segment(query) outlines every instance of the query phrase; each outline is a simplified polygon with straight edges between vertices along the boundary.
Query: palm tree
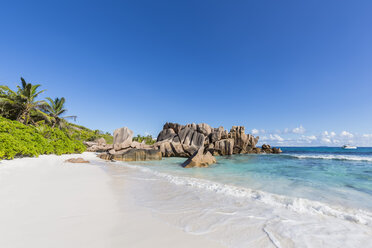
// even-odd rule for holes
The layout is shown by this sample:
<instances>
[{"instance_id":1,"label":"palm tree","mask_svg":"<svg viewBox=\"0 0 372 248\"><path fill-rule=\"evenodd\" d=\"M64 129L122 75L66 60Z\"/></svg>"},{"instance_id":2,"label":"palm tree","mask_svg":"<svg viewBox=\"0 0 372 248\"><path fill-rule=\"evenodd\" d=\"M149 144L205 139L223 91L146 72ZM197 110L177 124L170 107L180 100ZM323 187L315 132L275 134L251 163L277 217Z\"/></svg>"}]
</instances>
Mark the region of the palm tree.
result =
<instances>
[{"instance_id":1,"label":"palm tree","mask_svg":"<svg viewBox=\"0 0 372 248\"><path fill-rule=\"evenodd\" d=\"M0 104L3 111L8 113L12 112L13 115L15 115L16 120L24 124L28 124L30 120L30 115L33 111L36 115L41 115L43 118L48 119L48 116L39 109L44 105L45 105L45 101L36 101L36 98L45 90L38 91L38 89L41 85L40 84L32 85L31 83L27 83L21 76L21 85L17 86L17 90L16 92L12 90L7 86L1 85L0 88Z\"/></svg>"},{"instance_id":2,"label":"palm tree","mask_svg":"<svg viewBox=\"0 0 372 248\"><path fill-rule=\"evenodd\" d=\"M65 126L66 119L70 118L74 119L75 122L77 117L78 116L68 116L62 117L63 114L67 112L67 111L64 107L65 102L65 98L64 97L60 98L55 98L54 100L49 97L47 98L46 98L48 102L47 103L43 108L43 109L51 118L53 125L54 128L57 124L57 127L61 128Z\"/></svg>"}]
</instances>

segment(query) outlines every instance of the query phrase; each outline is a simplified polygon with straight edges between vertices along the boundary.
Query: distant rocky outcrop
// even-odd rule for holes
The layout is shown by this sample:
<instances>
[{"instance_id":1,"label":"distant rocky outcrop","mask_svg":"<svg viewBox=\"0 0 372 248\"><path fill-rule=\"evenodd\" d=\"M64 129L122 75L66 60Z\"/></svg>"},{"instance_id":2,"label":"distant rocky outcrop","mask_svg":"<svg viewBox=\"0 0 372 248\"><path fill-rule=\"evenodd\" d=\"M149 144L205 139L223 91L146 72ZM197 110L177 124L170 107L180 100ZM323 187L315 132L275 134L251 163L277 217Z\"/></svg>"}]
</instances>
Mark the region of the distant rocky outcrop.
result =
<instances>
[{"instance_id":1,"label":"distant rocky outcrop","mask_svg":"<svg viewBox=\"0 0 372 248\"><path fill-rule=\"evenodd\" d=\"M280 148L271 148L271 146L266 144L263 144L261 147L262 151L265 153L272 153L277 154L282 152Z\"/></svg>"}]
</instances>

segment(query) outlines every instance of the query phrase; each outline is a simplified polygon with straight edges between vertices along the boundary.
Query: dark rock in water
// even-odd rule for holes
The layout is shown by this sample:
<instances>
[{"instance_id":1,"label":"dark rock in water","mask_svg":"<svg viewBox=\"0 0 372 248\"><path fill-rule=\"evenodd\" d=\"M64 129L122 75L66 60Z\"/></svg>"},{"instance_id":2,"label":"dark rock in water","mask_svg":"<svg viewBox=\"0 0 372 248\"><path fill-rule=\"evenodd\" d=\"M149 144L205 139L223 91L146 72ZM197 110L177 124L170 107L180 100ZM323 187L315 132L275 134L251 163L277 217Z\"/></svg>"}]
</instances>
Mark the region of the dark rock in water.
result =
<instances>
[{"instance_id":1,"label":"dark rock in water","mask_svg":"<svg viewBox=\"0 0 372 248\"><path fill-rule=\"evenodd\" d=\"M72 158L65 160L65 162L72 163L90 163L89 161L85 160L82 158Z\"/></svg>"},{"instance_id":2,"label":"dark rock in water","mask_svg":"<svg viewBox=\"0 0 372 248\"><path fill-rule=\"evenodd\" d=\"M149 149L134 149L134 148L126 151L122 153L114 154L105 153L99 155L100 158L108 160L125 161L141 161L156 160L160 160L162 159L162 155L160 151L161 150Z\"/></svg>"},{"instance_id":3,"label":"dark rock in water","mask_svg":"<svg viewBox=\"0 0 372 248\"><path fill-rule=\"evenodd\" d=\"M279 148L272 148L272 152L275 154L282 153L282 150Z\"/></svg>"},{"instance_id":4,"label":"dark rock in water","mask_svg":"<svg viewBox=\"0 0 372 248\"><path fill-rule=\"evenodd\" d=\"M261 147L262 151L265 153L273 153L275 154L282 153L282 150L279 148L272 148L270 145L264 144Z\"/></svg>"},{"instance_id":5,"label":"dark rock in water","mask_svg":"<svg viewBox=\"0 0 372 248\"><path fill-rule=\"evenodd\" d=\"M203 148L201 148L196 152L195 152L193 156L189 157L182 165L184 168L199 167L207 167L212 164L216 163L216 160L212 154L208 151L205 154Z\"/></svg>"}]
</instances>

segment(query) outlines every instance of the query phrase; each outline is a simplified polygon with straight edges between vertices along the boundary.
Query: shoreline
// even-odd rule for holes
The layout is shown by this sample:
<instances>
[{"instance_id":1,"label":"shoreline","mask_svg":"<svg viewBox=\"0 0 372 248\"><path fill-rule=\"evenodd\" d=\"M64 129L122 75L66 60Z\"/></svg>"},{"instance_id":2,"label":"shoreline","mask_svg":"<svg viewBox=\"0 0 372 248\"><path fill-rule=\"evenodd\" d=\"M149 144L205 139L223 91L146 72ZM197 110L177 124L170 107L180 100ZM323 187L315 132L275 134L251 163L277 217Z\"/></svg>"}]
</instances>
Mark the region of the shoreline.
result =
<instances>
[{"instance_id":1,"label":"shoreline","mask_svg":"<svg viewBox=\"0 0 372 248\"><path fill-rule=\"evenodd\" d=\"M138 248L157 247L174 247L178 248L195 247L217 248L228 247L234 248L247 247L295 247L299 246L316 247L357 247L369 241L372 234L370 214L361 212L340 212L329 205L311 201L306 198L294 198L290 196L272 194L265 191L259 191L203 178L202 173L208 173L208 169L186 169L174 166L180 161L172 158L157 162L150 161L138 163L112 162L99 159L94 152L70 155L43 155L38 158L24 158L0 162L0 197L4 199L0 207L0 247L22 248L27 247L134 247ZM91 162L87 164L64 163L66 159L79 157ZM210 168L216 173L223 168L233 168L224 166L225 161L220 157L220 167ZM164 170L164 166L175 169L175 171ZM326 229L327 238L323 235Z\"/></svg>"},{"instance_id":2,"label":"shoreline","mask_svg":"<svg viewBox=\"0 0 372 248\"><path fill-rule=\"evenodd\" d=\"M0 165L0 196L2 200L0 207L0 247L22 248L27 247L117 247L135 247L139 248L156 247L211 247L222 248L223 246L199 236L189 234L154 217L149 210L134 205L126 189L126 181L116 178L113 169L108 174L105 168L99 166L100 161L91 152L82 154L57 156L53 155L42 155L38 158L20 158L12 160L2 161ZM82 157L90 161L90 164L79 164L63 163L67 158Z\"/></svg>"}]
</instances>

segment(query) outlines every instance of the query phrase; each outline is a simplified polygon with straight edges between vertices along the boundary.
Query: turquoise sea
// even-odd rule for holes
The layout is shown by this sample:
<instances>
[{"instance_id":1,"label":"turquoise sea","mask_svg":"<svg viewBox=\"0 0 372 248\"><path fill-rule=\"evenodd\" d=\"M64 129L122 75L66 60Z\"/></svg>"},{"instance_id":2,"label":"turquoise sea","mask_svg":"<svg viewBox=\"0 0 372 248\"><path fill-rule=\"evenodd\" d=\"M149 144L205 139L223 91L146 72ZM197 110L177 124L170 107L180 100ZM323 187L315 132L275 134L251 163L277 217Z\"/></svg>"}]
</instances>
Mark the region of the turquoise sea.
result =
<instances>
[{"instance_id":1,"label":"turquoise sea","mask_svg":"<svg viewBox=\"0 0 372 248\"><path fill-rule=\"evenodd\" d=\"M179 165L186 159L180 158L165 158L160 161L136 162L125 165L136 172L135 179L148 182L136 192L138 203L150 208L169 222L195 234L204 234L231 247L253 247L267 241L263 247L332 247L372 247L372 148L361 147L355 150L346 150L334 147L282 147L283 153L278 155L274 154L255 155L249 154L217 157L217 164L207 168L197 168L185 169ZM234 232L246 235L246 239Z\"/></svg>"}]
</instances>

